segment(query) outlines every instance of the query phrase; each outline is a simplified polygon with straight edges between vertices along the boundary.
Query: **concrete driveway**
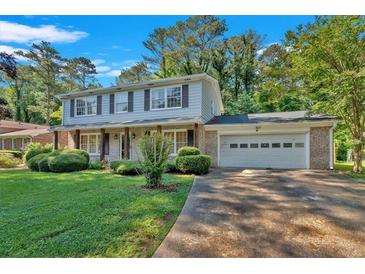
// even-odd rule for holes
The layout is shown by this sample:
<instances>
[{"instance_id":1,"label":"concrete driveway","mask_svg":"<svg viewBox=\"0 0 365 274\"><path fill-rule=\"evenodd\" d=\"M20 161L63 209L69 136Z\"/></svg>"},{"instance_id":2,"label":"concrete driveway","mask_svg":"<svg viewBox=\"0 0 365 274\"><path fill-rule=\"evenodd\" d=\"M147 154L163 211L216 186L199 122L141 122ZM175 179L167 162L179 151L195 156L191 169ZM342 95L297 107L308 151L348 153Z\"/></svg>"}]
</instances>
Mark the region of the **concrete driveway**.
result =
<instances>
[{"instance_id":1,"label":"concrete driveway","mask_svg":"<svg viewBox=\"0 0 365 274\"><path fill-rule=\"evenodd\" d=\"M208 175L197 178L181 214L169 234L155 253L154 257L365 257L365 184L355 184L348 177L330 172L299 170L294 171L218 169Z\"/></svg>"}]
</instances>

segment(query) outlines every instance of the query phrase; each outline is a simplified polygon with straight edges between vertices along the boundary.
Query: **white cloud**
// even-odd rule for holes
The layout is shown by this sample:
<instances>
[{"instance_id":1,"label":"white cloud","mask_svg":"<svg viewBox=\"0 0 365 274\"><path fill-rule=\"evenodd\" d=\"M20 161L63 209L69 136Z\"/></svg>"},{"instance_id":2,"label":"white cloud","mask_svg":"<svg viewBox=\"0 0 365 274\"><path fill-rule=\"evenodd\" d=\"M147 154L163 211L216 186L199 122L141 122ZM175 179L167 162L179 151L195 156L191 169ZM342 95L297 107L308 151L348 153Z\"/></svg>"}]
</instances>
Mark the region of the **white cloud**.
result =
<instances>
[{"instance_id":1,"label":"white cloud","mask_svg":"<svg viewBox=\"0 0 365 274\"><path fill-rule=\"evenodd\" d=\"M4 21L0 21L0 41L6 42L25 43L29 43L38 41L43 40L50 42L66 43L70 43L75 42L87 36L88 33L80 31L70 31L59 28L53 25L42 25L38 27L34 27L21 24Z\"/></svg>"},{"instance_id":2,"label":"white cloud","mask_svg":"<svg viewBox=\"0 0 365 274\"><path fill-rule=\"evenodd\" d=\"M112 70L108 72L104 75L106 76L111 77L116 77L120 75L121 70Z\"/></svg>"},{"instance_id":3,"label":"white cloud","mask_svg":"<svg viewBox=\"0 0 365 274\"><path fill-rule=\"evenodd\" d=\"M275 43L270 43L265 46L265 47L261 49L256 52L258 56L259 55L262 55L266 49L270 47L270 46L276 44L280 44L277 42L273 42Z\"/></svg>"},{"instance_id":4,"label":"white cloud","mask_svg":"<svg viewBox=\"0 0 365 274\"><path fill-rule=\"evenodd\" d=\"M101 64L105 64L105 60L103 59L96 59L91 61L93 62L92 63L96 66L96 70L98 73L102 72L106 72L111 70L111 67L104 65Z\"/></svg>"},{"instance_id":5,"label":"white cloud","mask_svg":"<svg viewBox=\"0 0 365 274\"><path fill-rule=\"evenodd\" d=\"M111 70L111 67L107 66L96 66L96 70L98 73L101 72L106 72Z\"/></svg>"},{"instance_id":6,"label":"white cloud","mask_svg":"<svg viewBox=\"0 0 365 274\"><path fill-rule=\"evenodd\" d=\"M94 59L96 60L92 60L92 63L97 66L98 65L105 63L105 60L103 59Z\"/></svg>"},{"instance_id":7,"label":"white cloud","mask_svg":"<svg viewBox=\"0 0 365 274\"><path fill-rule=\"evenodd\" d=\"M20 50L24 52L27 52L27 50L20 48L16 48L9 46L4 45L0 45L0 52L4 52L9 54L14 54L14 55L19 61L26 61L27 59L21 56L16 55L14 53L17 51L21 51Z\"/></svg>"},{"instance_id":8,"label":"white cloud","mask_svg":"<svg viewBox=\"0 0 365 274\"><path fill-rule=\"evenodd\" d=\"M117 45L114 45L113 44L112 49L119 49L121 47Z\"/></svg>"}]
</instances>

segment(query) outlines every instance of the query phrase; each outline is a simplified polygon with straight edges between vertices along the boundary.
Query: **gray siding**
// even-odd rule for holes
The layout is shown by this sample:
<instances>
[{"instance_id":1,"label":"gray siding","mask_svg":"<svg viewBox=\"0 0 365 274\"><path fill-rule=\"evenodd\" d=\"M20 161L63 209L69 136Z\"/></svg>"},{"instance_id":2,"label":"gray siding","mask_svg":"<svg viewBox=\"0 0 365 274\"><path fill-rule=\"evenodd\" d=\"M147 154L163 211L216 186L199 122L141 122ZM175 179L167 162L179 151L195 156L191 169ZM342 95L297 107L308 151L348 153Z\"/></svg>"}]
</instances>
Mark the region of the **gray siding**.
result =
<instances>
[{"instance_id":1,"label":"gray siding","mask_svg":"<svg viewBox=\"0 0 365 274\"><path fill-rule=\"evenodd\" d=\"M202 111L201 115L204 122L204 123L208 121L214 117L215 115L219 115L220 114L219 110L218 99L213 87L211 83L203 80L202 85L202 99L201 103L202 105L201 107ZM213 114L211 111L211 105L212 101L214 102L215 106L215 111Z\"/></svg>"},{"instance_id":2,"label":"gray siding","mask_svg":"<svg viewBox=\"0 0 365 274\"><path fill-rule=\"evenodd\" d=\"M189 107L185 108L161 110L156 110L144 111L144 90L138 90L134 91L134 97L133 112L122 113L118 114L119 113L109 114L109 94L104 94L102 100L102 115L96 115L80 117L70 117L70 100L68 99L63 101L64 110L63 114L64 118L63 124L66 125L95 123L100 122L119 122L152 119L182 117L201 117L202 87L202 81L189 83Z\"/></svg>"}]
</instances>

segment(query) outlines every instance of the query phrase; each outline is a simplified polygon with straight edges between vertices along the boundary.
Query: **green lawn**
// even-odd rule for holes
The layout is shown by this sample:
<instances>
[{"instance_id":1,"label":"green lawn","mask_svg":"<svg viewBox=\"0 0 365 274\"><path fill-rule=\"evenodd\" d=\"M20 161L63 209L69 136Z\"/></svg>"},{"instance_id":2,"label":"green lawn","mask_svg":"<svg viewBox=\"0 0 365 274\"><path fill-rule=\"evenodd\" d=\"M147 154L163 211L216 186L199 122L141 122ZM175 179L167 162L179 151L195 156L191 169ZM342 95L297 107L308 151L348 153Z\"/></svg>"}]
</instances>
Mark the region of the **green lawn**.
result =
<instances>
[{"instance_id":1,"label":"green lawn","mask_svg":"<svg viewBox=\"0 0 365 274\"><path fill-rule=\"evenodd\" d=\"M356 174L352 172L353 164L353 162L336 162L335 165L335 170L344 171L349 172L350 176L357 182L365 183L365 162L364 160L362 164L363 166L363 170L361 174Z\"/></svg>"},{"instance_id":2,"label":"green lawn","mask_svg":"<svg viewBox=\"0 0 365 274\"><path fill-rule=\"evenodd\" d=\"M144 181L143 177L129 177L109 174L102 171L87 171L61 174L49 173L39 173L26 170L0 171L0 257L151 257L174 223L184 204L193 180L192 176L174 175L167 175L163 178L165 183L173 183L179 185L176 192L164 192L157 190L150 190L142 188Z\"/></svg>"}]
</instances>

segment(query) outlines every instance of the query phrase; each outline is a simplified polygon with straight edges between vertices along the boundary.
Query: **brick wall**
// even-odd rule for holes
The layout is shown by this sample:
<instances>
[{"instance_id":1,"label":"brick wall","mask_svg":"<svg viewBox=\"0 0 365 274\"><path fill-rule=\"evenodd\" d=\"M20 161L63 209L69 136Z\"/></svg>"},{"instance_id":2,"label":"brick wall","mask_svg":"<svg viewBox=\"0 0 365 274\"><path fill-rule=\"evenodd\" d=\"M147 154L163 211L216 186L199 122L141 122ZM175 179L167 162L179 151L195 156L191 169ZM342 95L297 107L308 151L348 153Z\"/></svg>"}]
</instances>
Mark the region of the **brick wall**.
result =
<instances>
[{"instance_id":1,"label":"brick wall","mask_svg":"<svg viewBox=\"0 0 365 274\"><path fill-rule=\"evenodd\" d=\"M217 136L217 131L205 131L205 153L211 156L212 158L212 166L217 166L218 164L218 157L217 153L218 149Z\"/></svg>"},{"instance_id":2,"label":"brick wall","mask_svg":"<svg viewBox=\"0 0 365 274\"><path fill-rule=\"evenodd\" d=\"M44 133L46 134L41 134L37 136L35 136L32 138L32 142L35 143L48 144L52 144L53 142L53 133Z\"/></svg>"},{"instance_id":3,"label":"brick wall","mask_svg":"<svg viewBox=\"0 0 365 274\"><path fill-rule=\"evenodd\" d=\"M315 127L310 129L310 169L330 169L330 146L333 144L330 144L330 127Z\"/></svg>"}]
</instances>

